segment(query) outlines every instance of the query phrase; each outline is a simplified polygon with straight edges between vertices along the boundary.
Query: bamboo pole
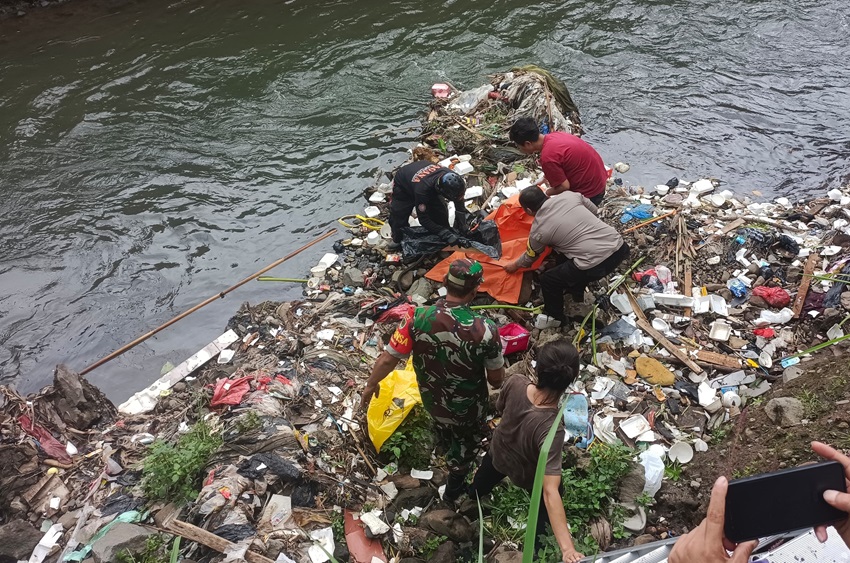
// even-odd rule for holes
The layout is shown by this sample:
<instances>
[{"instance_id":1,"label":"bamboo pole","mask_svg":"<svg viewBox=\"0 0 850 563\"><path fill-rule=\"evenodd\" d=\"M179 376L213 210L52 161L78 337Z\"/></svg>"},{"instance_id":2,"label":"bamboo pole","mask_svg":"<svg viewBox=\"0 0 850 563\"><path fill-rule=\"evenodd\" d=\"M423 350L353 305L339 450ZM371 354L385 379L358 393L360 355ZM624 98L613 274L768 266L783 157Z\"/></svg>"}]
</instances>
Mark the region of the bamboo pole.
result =
<instances>
[{"instance_id":1,"label":"bamboo pole","mask_svg":"<svg viewBox=\"0 0 850 563\"><path fill-rule=\"evenodd\" d=\"M656 222L669 217L676 215L679 211L678 207L677 209L673 211L645 221L639 224L629 228L622 231L624 234Z\"/></svg>"},{"instance_id":2,"label":"bamboo pole","mask_svg":"<svg viewBox=\"0 0 850 563\"><path fill-rule=\"evenodd\" d=\"M104 364L121 355L149 338L180 320L218 299L222 299L229 293L295 256L336 233L337 229L332 229L303 246L223 291L198 304L124 346L94 363L81 371L79 375L84 375Z\"/></svg>"}]
</instances>

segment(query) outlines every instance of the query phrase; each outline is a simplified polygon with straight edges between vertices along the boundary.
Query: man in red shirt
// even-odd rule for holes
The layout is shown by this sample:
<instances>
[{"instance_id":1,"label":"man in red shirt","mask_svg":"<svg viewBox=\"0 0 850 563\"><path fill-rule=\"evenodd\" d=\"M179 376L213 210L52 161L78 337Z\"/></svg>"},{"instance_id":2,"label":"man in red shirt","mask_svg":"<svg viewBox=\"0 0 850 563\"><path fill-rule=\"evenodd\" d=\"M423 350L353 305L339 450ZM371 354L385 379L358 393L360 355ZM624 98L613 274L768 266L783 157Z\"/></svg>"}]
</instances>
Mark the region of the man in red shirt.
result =
<instances>
[{"instance_id":1,"label":"man in red shirt","mask_svg":"<svg viewBox=\"0 0 850 563\"><path fill-rule=\"evenodd\" d=\"M550 188L546 193L551 196L567 191L577 192L583 195L597 206L603 201L608 175L600 155L587 143L578 137L565 132L553 132L545 135L540 133L536 121L528 116L517 120L512 126L509 132L510 139L525 154L540 153L540 163Z\"/></svg>"}]
</instances>

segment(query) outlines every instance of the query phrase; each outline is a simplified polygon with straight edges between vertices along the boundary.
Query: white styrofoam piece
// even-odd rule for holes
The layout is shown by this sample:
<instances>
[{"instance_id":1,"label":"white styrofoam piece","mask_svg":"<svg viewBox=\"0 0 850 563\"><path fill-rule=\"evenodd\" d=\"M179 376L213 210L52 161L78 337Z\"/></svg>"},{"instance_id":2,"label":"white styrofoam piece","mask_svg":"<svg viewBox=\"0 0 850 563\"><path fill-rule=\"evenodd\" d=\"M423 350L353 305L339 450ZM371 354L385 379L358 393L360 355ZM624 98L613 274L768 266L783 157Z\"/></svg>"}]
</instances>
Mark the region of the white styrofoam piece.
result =
<instances>
[{"instance_id":1,"label":"white styrofoam piece","mask_svg":"<svg viewBox=\"0 0 850 563\"><path fill-rule=\"evenodd\" d=\"M213 358L223 350L239 340L238 336L233 330L229 330L212 342L175 367L148 387L136 393L118 407L120 413L130 415L148 412L154 408L162 392L167 390Z\"/></svg>"}]
</instances>

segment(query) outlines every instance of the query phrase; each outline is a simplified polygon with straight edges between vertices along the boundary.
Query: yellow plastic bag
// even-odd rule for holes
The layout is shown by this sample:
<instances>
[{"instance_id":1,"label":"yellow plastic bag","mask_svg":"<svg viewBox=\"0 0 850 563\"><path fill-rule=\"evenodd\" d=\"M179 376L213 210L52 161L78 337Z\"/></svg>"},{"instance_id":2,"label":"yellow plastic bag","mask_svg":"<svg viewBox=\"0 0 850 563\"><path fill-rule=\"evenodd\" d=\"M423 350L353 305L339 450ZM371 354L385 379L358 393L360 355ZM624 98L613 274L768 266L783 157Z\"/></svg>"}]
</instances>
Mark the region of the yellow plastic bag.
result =
<instances>
[{"instance_id":1,"label":"yellow plastic bag","mask_svg":"<svg viewBox=\"0 0 850 563\"><path fill-rule=\"evenodd\" d=\"M367 412L368 432L375 448L379 453L383 444L401 424L415 405L422 402L418 387L415 373L412 366L412 359L409 358L404 370L395 370L380 382L379 389L379 396L371 399Z\"/></svg>"}]
</instances>

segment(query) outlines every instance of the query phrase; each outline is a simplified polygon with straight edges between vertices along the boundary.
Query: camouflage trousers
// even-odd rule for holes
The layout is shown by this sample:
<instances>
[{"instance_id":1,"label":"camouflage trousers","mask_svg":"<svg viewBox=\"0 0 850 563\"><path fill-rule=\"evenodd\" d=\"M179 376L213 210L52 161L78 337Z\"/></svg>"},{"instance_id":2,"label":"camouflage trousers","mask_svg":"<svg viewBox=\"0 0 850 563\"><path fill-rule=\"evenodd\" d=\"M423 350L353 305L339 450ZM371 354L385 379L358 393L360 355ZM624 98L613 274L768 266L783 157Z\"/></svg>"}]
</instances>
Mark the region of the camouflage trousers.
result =
<instances>
[{"instance_id":1,"label":"camouflage trousers","mask_svg":"<svg viewBox=\"0 0 850 563\"><path fill-rule=\"evenodd\" d=\"M476 451L480 446L483 433L479 424L455 425L449 425L434 421L434 430L436 438L437 451L445 455L449 472L453 474L462 474L466 476L476 456Z\"/></svg>"}]
</instances>

